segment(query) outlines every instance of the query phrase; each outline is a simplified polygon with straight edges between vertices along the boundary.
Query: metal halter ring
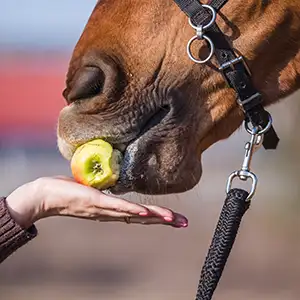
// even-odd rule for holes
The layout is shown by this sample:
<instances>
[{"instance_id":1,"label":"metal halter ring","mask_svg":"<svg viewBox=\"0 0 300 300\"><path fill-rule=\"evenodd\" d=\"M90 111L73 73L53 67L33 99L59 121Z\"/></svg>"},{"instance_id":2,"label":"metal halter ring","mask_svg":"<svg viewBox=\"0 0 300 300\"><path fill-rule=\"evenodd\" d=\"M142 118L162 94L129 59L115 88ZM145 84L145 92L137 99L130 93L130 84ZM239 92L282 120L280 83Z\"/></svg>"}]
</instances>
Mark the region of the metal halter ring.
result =
<instances>
[{"instance_id":1,"label":"metal halter ring","mask_svg":"<svg viewBox=\"0 0 300 300\"><path fill-rule=\"evenodd\" d=\"M205 30L209 28L215 23L216 17L216 12L214 8L212 6L203 4L202 7L205 8L209 9L212 13L212 18L208 24L202 26L202 29ZM199 26L194 25L191 20L191 18L189 18L189 23L190 25L193 29L198 30L199 28Z\"/></svg>"},{"instance_id":2,"label":"metal halter ring","mask_svg":"<svg viewBox=\"0 0 300 300\"><path fill-rule=\"evenodd\" d=\"M271 128L273 120L272 119L271 115L268 112L268 116L269 120L267 124L264 128L257 132L256 131L254 128L250 129L249 124L250 122L249 121L245 121L245 128L248 133L251 134L263 135L264 134Z\"/></svg>"},{"instance_id":3,"label":"metal halter ring","mask_svg":"<svg viewBox=\"0 0 300 300\"><path fill-rule=\"evenodd\" d=\"M196 30L196 35L192 37L189 41L187 45L187 53L189 57L192 61L196 63L203 64L209 61L212 57L214 53L215 48L213 43L211 39L203 33L214 24L216 19L216 13L213 7L212 7L208 5L201 5L205 8L209 9L212 13L212 18L208 24L199 26L195 26L192 22L190 17L189 19L189 23L192 28ZM203 60L197 59L192 55L191 51L191 47L192 43L196 40L202 40L205 39L209 44L210 48L210 52L207 58Z\"/></svg>"},{"instance_id":4,"label":"metal halter ring","mask_svg":"<svg viewBox=\"0 0 300 300\"><path fill-rule=\"evenodd\" d=\"M210 52L207 58L203 60L196 59L192 54L191 51L191 47L192 43L196 40L200 40L201 38L197 35L196 35L190 39L187 45L187 53L189 57L193 62L201 64L208 62L212 57L214 53L215 48L213 43L211 39L205 35L202 35L202 39L204 39L209 43L210 47Z\"/></svg>"}]
</instances>

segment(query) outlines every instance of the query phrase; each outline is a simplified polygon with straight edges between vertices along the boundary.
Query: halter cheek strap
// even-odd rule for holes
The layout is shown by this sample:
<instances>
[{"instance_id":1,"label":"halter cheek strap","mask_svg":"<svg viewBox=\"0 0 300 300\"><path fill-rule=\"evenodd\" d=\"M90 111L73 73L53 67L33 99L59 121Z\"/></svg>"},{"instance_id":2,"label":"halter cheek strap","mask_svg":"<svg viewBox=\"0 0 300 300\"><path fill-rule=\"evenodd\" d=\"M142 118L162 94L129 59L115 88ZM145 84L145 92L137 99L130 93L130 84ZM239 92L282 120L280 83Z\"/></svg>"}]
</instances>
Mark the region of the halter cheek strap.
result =
<instances>
[{"instance_id":1,"label":"halter cheek strap","mask_svg":"<svg viewBox=\"0 0 300 300\"><path fill-rule=\"evenodd\" d=\"M251 73L242 56L237 56L227 39L216 23L216 14L229 0L214 0L210 1L209 5L203 5L197 0L174 0L179 7L189 18L189 23L196 31L196 35L191 38L187 46L187 51L191 59L196 63L207 63L214 54L219 64L219 71L223 74L224 78L229 86L234 89L237 95L237 101L241 108L245 114L246 123L251 123L253 127L265 128L269 126L269 130L264 135L263 145L265 149L276 149L279 141L279 139L272 125L267 125L273 122L270 115L264 108L262 104L262 95L254 88L251 78ZM210 55L204 60L199 60L193 57L190 50L191 44L197 39L205 39L210 49Z\"/></svg>"}]
</instances>

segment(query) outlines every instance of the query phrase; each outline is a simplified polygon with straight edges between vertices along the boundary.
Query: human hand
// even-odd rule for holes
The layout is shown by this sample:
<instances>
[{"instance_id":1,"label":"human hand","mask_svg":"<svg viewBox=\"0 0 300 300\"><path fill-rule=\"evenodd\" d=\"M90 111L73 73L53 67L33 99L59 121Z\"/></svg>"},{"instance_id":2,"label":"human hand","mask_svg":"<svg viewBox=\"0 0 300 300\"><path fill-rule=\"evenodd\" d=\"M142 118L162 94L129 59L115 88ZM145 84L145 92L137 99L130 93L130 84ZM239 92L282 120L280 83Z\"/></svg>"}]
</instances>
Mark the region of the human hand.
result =
<instances>
[{"instance_id":1,"label":"human hand","mask_svg":"<svg viewBox=\"0 0 300 300\"><path fill-rule=\"evenodd\" d=\"M40 178L32 182L25 184L17 189L7 197L6 202L11 215L20 226L27 229L38 220L53 216L67 216L94 220L103 222L116 221L144 224L157 224L170 225L178 228L183 227L187 227L188 222L185 217L166 208L150 205L143 205L120 199L111 195L107 195L93 188L79 184L71 178L67 177L58 176L56 177L50 177Z\"/></svg>"}]
</instances>

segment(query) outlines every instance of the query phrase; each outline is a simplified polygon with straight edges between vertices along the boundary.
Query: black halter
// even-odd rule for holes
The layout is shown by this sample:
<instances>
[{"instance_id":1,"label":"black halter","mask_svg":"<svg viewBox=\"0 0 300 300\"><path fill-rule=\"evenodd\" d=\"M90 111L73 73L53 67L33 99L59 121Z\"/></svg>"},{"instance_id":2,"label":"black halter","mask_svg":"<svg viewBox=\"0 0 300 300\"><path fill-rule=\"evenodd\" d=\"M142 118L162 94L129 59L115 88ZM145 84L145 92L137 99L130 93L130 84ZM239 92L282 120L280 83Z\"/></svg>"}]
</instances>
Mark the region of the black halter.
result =
<instances>
[{"instance_id":1,"label":"black halter","mask_svg":"<svg viewBox=\"0 0 300 300\"><path fill-rule=\"evenodd\" d=\"M213 41L214 50L211 44L209 45L212 51L213 51L220 66L219 68L229 86L234 89L237 95L237 101L245 114L246 122L251 123L253 127L266 128L272 120L270 114L263 108L262 101L262 95L254 87L251 80L251 74L242 56L236 56L235 52L220 29L215 22L209 28L205 29L205 25L209 23L212 19L212 9L217 13L229 0L211 0L209 4L211 9L207 9L197 0L174 0L180 8L190 19L190 21L195 28L197 27L197 37L201 40L204 36L207 41ZM279 139L272 125L264 136L263 145L265 149L276 149Z\"/></svg>"}]
</instances>

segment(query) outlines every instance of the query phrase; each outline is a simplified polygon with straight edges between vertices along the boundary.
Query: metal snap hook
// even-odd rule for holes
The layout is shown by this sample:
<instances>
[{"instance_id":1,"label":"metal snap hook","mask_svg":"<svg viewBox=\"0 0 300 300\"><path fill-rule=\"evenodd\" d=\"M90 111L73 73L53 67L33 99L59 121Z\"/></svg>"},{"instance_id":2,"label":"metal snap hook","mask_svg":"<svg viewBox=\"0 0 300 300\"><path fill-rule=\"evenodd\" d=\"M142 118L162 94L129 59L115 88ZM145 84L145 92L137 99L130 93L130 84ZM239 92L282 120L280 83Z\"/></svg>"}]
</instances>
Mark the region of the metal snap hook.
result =
<instances>
[{"instance_id":1,"label":"metal snap hook","mask_svg":"<svg viewBox=\"0 0 300 300\"><path fill-rule=\"evenodd\" d=\"M201 38L197 35L196 35L190 39L187 45L187 53L189 57L193 62L201 64L208 62L212 57L214 53L215 47L211 39L207 36L202 34L202 38ZM207 58L203 60L197 59L192 55L191 51L191 47L192 43L196 40L200 40L202 39L206 40L209 44L210 48L210 52Z\"/></svg>"}]
</instances>

